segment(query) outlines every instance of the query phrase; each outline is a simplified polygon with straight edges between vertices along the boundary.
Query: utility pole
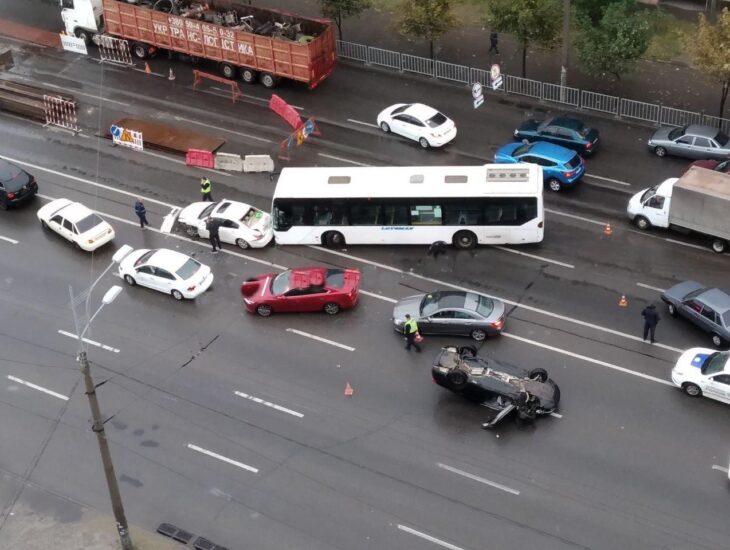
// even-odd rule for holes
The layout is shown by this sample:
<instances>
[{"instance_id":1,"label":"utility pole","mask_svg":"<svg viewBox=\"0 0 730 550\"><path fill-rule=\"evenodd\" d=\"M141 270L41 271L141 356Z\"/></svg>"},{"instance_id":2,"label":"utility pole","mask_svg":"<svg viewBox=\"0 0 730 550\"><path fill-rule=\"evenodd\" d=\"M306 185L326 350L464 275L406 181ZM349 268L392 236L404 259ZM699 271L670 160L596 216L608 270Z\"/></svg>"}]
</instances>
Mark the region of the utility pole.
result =
<instances>
[{"instance_id":1,"label":"utility pole","mask_svg":"<svg viewBox=\"0 0 730 550\"><path fill-rule=\"evenodd\" d=\"M562 39L562 55L560 81L560 98L561 102L566 102L566 93L569 52L570 40L570 22L571 0L564 0L563 24Z\"/></svg>"},{"instance_id":2,"label":"utility pole","mask_svg":"<svg viewBox=\"0 0 730 550\"><path fill-rule=\"evenodd\" d=\"M715 24L716 22L717 6L717 0L708 0L707 6L708 5L709 6L708 11L709 11L708 18L708 19L711 24Z\"/></svg>"}]
</instances>

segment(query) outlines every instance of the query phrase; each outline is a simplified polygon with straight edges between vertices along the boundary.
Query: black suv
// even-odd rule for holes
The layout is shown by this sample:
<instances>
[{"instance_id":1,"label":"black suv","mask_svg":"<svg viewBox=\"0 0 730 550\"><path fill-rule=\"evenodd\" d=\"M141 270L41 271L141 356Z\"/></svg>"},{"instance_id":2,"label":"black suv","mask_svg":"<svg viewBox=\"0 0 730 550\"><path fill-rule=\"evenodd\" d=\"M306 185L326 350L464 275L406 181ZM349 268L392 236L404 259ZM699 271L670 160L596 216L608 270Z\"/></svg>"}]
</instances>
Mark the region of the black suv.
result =
<instances>
[{"instance_id":1,"label":"black suv","mask_svg":"<svg viewBox=\"0 0 730 550\"><path fill-rule=\"evenodd\" d=\"M10 206L14 206L22 203L34 197L38 190L38 186L34 177L17 166L0 158L0 209L5 210Z\"/></svg>"},{"instance_id":2,"label":"black suv","mask_svg":"<svg viewBox=\"0 0 730 550\"><path fill-rule=\"evenodd\" d=\"M532 421L538 416L548 415L556 410L560 400L560 391L544 369L538 368L529 371L518 367L477 356L475 347L470 346L461 347L443 347L432 368L432 374L434 382L468 399L498 412L489 422L482 424L483 428L491 428L513 411L517 412L517 418L526 421Z\"/></svg>"}]
</instances>

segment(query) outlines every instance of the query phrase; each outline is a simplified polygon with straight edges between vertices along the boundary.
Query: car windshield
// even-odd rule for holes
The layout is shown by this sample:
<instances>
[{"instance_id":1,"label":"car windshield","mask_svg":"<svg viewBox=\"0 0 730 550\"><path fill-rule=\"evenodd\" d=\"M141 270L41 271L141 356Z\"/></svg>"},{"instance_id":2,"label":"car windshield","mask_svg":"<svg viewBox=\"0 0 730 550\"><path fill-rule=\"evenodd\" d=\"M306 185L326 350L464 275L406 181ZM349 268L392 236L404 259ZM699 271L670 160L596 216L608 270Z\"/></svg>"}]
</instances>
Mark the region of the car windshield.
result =
<instances>
[{"instance_id":1,"label":"car windshield","mask_svg":"<svg viewBox=\"0 0 730 550\"><path fill-rule=\"evenodd\" d=\"M181 278L182 280L186 280L193 276L201 268L201 264L195 260L190 257L176 272L177 276Z\"/></svg>"},{"instance_id":2,"label":"car windshield","mask_svg":"<svg viewBox=\"0 0 730 550\"><path fill-rule=\"evenodd\" d=\"M681 128L676 128L670 131L668 135L668 139L673 140L674 140L680 137L685 134L686 130L686 126Z\"/></svg>"},{"instance_id":3,"label":"car windshield","mask_svg":"<svg viewBox=\"0 0 730 550\"><path fill-rule=\"evenodd\" d=\"M274 278L271 284L271 293L274 295L281 295L285 293L289 290L290 281L292 272L290 271L285 271L280 274Z\"/></svg>"},{"instance_id":4,"label":"car windshield","mask_svg":"<svg viewBox=\"0 0 730 550\"><path fill-rule=\"evenodd\" d=\"M444 115L438 112L433 116L425 121L427 125L432 128L436 128L446 123L448 119Z\"/></svg>"},{"instance_id":5,"label":"car windshield","mask_svg":"<svg viewBox=\"0 0 730 550\"><path fill-rule=\"evenodd\" d=\"M76 226L79 233L84 233L103 223L103 220L99 216L94 213L92 213L87 216L76 223Z\"/></svg>"},{"instance_id":6,"label":"car windshield","mask_svg":"<svg viewBox=\"0 0 730 550\"><path fill-rule=\"evenodd\" d=\"M584 138L587 137L591 130L591 129L584 125L580 125L576 130L580 136Z\"/></svg>"},{"instance_id":7,"label":"car windshield","mask_svg":"<svg viewBox=\"0 0 730 550\"><path fill-rule=\"evenodd\" d=\"M701 370L702 374L709 375L723 371L730 355L730 352L715 352L708 357L703 364Z\"/></svg>"},{"instance_id":8,"label":"car windshield","mask_svg":"<svg viewBox=\"0 0 730 550\"><path fill-rule=\"evenodd\" d=\"M134 265L136 267L147 262L151 257L157 250L153 249L149 250L141 256L136 260Z\"/></svg>"},{"instance_id":9,"label":"car windshield","mask_svg":"<svg viewBox=\"0 0 730 550\"><path fill-rule=\"evenodd\" d=\"M405 104L407 105L403 105L395 109L391 112L391 115L394 115L402 113L410 107L411 107L411 104Z\"/></svg>"},{"instance_id":10,"label":"car windshield","mask_svg":"<svg viewBox=\"0 0 730 550\"><path fill-rule=\"evenodd\" d=\"M212 203L206 207L199 215L198 217L199 219L203 219L209 217L211 213L217 204L218 203Z\"/></svg>"},{"instance_id":11,"label":"car windshield","mask_svg":"<svg viewBox=\"0 0 730 550\"><path fill-rule=\"evenodd\" d=\"M581 162L581 160L580 156L576 154L567 162L567 167L571 169L574 169L580 166Z\"/></svg>"},{"instance_id":12,"label":"car windshield","mask_svg":"<svg viewBox=\"0 0 730 550\"><path fill-rule=\"evenodd\" d=\"M723 172L727 171L730 160L726 160L719 163L714 167L713 171Z\"/></svg>"},{"instance_id":13,"label":"car windshield","mask_svg":"<svg viewBox=\"0 0 730 550\"><path fill-rule=\"evenodd\" d=\"M730 310L728 310L721 315L721 318L723 322L724 326L730 328Z\"/></svg>"},{"instance_id":14,"label":"car windshield","mask_svg":"<svg viewBox=\"0 0 730 550\"><path fill-rule=\"evenodd\" d=\"M716 134L715 138L714 139L721 147L725 147L728 143L730 139L726 134L721 131Z\"/></svg>"},{"instance_id":15,"label":"car windshield","mask_svg":"<svg viewBox=\"0 0 730 550\"><path fill-rule=\"evenodd\" d=\"M16 178L20 175L21 171L17 166L11 164L4 161L0 160L0 181L5 182L12 180Z\"/></svg>"},{"instance_id":16,"label":"car windshield","mask_svg":"<svg viewBox=\"0 0 730 550\"><path fill-rule=\"evenodd\" d=\"M533 145L532 143L525 143L514 150L512 154L513 157L517 157L522 155L525 154L530 151L530 150Z\"/></svg>"},{"instance_id":17,"label":"car windshield","mask_svg":"<svg viewBox=\"0 0 730 550\"><path fill-rule=\"evenodd\" d=\"M682 300L685 301L689 300L694 298L705 291L707 289L703 288L701 288L690 292L683 297Z\"/></svg>"},{"instance_id":18,"label":"car windshield","mask_svg":"<svg viewBox=\"0 0 730 550\"><path fill-rule=\"evenodd\" d=\"M483 296L479 296L479 302L478 300L476 311L482 316L486 318L490 316L494 309L494 301L491 299Z\"/></svg>"},{"instance_id":19,"label":"car windshield","mask_svg":"<svg viewBox=\"0 0 730 550\"><path fill-rule=\"evenodd\" d=\"M659 185L655 185L644 192L639 200L643 203L647 200L655 195L657 191Z\"/></svg>"}]
</instances>

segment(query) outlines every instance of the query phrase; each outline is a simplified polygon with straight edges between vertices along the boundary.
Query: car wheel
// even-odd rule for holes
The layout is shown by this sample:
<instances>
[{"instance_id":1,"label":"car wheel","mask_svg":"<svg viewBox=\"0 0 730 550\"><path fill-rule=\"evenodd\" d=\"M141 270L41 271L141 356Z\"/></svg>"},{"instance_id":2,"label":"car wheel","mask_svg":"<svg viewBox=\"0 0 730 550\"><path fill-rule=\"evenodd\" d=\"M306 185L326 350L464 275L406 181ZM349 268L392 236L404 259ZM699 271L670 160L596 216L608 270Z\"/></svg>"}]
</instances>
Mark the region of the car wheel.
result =
<instances>
[{"instance_id":1,"label":"car wheel","mask_svg":"<svg viewBox=\"0 0 730 550\"><path fill-rule=\"evenodd\" d=\"M692 397L702 397L702 392L699 386L693 383L683 383L682 386L682 390L688 395Z\"/></svg>"},{"instance_id":2,"label":"car wheel","mask_svg":"<svg viewBox=\"0 0 730 550\"><path fill-rule=\"evenodd\" d=\"M243 239L239 238L238 240L237 238L235 243L238 247L242 249L246 249L250 248L250 246L248 242Z\"/></svg>"},{"instance_id":3,"label":"car wheel","mask_svg":"<svg viewBox=\"0 0 730 550\"><path fill-rule=\"evenodd\" d=\"M454 370L449 372L446 377L449 384L454 387L462 387L467 384L468 380L467 374L462 371L458 370Z\"/></svg>"},{"instance_id":4,"label":"car wheel","mask_svg":"<svg viewBox=\"0 0 730 550\"><path fill-rule=\"evenodd\" d=\"M7 204L4 200L0 199L0 210L6 210L8 209L8 205Z\"/></svg>"},{"instance_id":5,"label":"car wheel","mask_svg":"<svg viewBox=\"0 0 730 550\"><path fill-rule=\"evenodd\" d=\"M466 250L471 249L475 247L477 243L477 238L475 234L470 231L458 231L454 236L452 240L454 246L459 249Z\"/></svg>"},{"instance_id":6,"label":"car wheel","mask_svg":"<svg viewBox=\"0 0 730 550\"><path fill-rule=\"evenodd\" d=\"M340 312L340 307L337 303L331 302L326 304L325 305L323 309L326 314L331 315L335 315Z\"/></svg>"},{"instance_id":7,"label":"car wheel","mask_svg":"<svg viewBox=\"0 0 730 550\"><path fill-rule=\"evenodd\" d=\"M430 145L427 139L422 137L418 140L421 147L425 149L429 148Z\"/></svg>"},{"instance_id":8,"label":"car wheel","mask_svg":"<svg viewBox=\"0 0 730 550\"><path fill-rule=\"evenodd\" d=\"M131 275L127 274L123 276L125 277L124 278L125 282L131 286L135 286L136 285L136 281Z\"/></svg>"},{"instance_id":9,"label":"car wheel","mask_svg":"<svg viewBox=\"0 0 730 550\"><path fill-rule=\"evenodd\" d=\"M548 180L548 186L550 190L554 192L558 192L562 190L562 184L559 179L554 178L552 178Z\"/></svg>"},{"instance_id":10,"label":"car wheel","mask_svg":"<svg viewBox=\"0 0 730 550\"><path fill-rule=\"evenodd\" d=\"M256 310L257 314L263 317L267 317L271 315L273 311L270 305L269 305L263 304L265 305L259 305Z\"/></svg>"},{"instance_id":11,"label":"car wheel","mask_svg":"<svg viewBox=\"0 0 730 550\"><path fill-rule=\"evenodd\" d=\"M485 331L480 329L473 329L470 335L473 340L478 341L483 341L485 340L487 335Z\"/></svg>"},{"instance_id":12,"label":"car wheel","mask_svg":"<svg viewBox=\"0 0 730 550\"><path fill-rule=\"evenodd\" d=\"M464 358L465 357L476 357L477 353L476 347L472 346L462 346L457 348L458 353L460 357Z\"/></svg>"},{"instance_id":13,"label":"car wheel","mask_svg":"<svg viewBox=\"0 0 730 550\"><path fill-rule=\"evenodd\" d=\"M718 334L713 334L712 336L712 340L713 344L717 347L721 347L724 343L724 339Z\"/></svg>"},{"instance_id":14,"label":"car wheel","mask_svg":"<svg viewBox=\"0 0 730 550\"><path fill-rule=\"evenodd\" d=\"M727 247L727 243L725 240L721 239L714 239L711 246L713 251L719 254L721 254L725 252Z\"/></svg>"},{"instance_id":15,"label":"car wheel","mask_svg":"<svg viewBox=\"0 0 730 550\"><path fill-rule=\"evenodd\" d=\"M677 312L676 308L673 304L669 303L668 305L667 303L668 313L671 315L669 316L675 317L677 316Z\"/></svg>"},{"instance_id":16,"label":"car wheel","mask_svg":"<svg viewBox=\"0 0 730 550\"><path fill-rule=\"evenodd\" d=\"M326 233L324 239L325 245L329 248L343 248L346 244L344 236L339 232L334 231Z\"/></svg>"},{"instance_id":17,"label":"car wheel","mask_svg":"<svg viewBox=\"0 0 730 550\"><path fill-rule=\"evenodd\" d=\"M536 368L529 371L528 378L542 382L546 382L548 378L548 374L546 370L541 368Z\"/></svg>"},{"instance_id":18,"label":"car wheel","mask_svg":"<svg viewBox=\"0 0 730 550\"><path fill-rule=\"evenodd\" d=\"M650 228L651 224L647 218L643 216L637 216L634 221L638 229L642 230L646 230Z\"/></svg>"},{"instance_id":19,"label":"car wheel","mask_svg":"<svg viewBox=\"0 0 730 550\"><path fill-rule=\"evenodd\" d=\"M388 124L384 121L380 123L380 127L383 132L388 133L390 132L390 128Z\"/></svg>"},{"instance_id":20,"label":"car wheel","mask_svg":"<svg viewBox=\"0 0 730 550\"><path fill-rule=\"evenodd\" d=\"M662 157L666 156L667 152L665 148L660 146L656 147L655 147L654 151L655 153L658 157Z\"/></svg>"},{"instance_id":21,"label":"car wheel","mask_svg":"<svg viewBox=\"0 0 730 550\"><path fill-rule=\"evenodd\" d=\"M186 226L185 227L185 231L188 236L193 238L198 236L198 232L197 228L193 226L188 225Z\"/></svg>"},{"instance_id":22,"label":"car wheel","mask_svg":"<svg viewBox=\"0 0 730 550\"><path fill-rule=\"evenodd\" d=\"M43 230L48 230L49 228L47 224L44 220L41 220L40 222Z\"/></svg>"},{"instance_id":23,"label":"car wheel","mask_svg":"<svg viewBox=\"0 0 730 550\"><path fill-rule=\"evenodd\" d=\"M184 297L181 292L176 289L175 289L171 291L171 294L174 299L178 301L180 301L184 299Z\"/></svg>"},{"instance_id":24,"label":"car wheel","mask_svg":"<svg viewBox=\"0 0 730 550\"><path fill-rule=\"evenodd\" d=\"M255 83L258 77L258 73L256 71L249 69L241 69L241 79L246 83L251 84Z\"/></svg>"}]
</instances>

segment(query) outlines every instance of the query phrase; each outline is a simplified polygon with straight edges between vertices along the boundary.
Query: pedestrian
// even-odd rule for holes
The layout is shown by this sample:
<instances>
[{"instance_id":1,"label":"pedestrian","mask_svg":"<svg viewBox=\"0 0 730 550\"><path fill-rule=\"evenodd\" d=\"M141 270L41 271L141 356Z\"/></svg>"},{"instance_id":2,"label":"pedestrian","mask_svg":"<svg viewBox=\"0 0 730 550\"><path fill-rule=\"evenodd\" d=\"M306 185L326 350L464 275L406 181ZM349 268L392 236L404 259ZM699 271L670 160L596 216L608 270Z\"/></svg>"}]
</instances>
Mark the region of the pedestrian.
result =
<instances>
[{"instance_id":1,"label":"pedestrian","mask_svg":"<svg viewBox=\"0 0 730 550\"><path fill-rule=\"evenodd\" d=\"M212 184L209 178L205 177L200 179L201 186L202 200L203 202L208 201L213 202L212 193Z\"/></svg>"},{"instance_id":2,"label":"pedestrian","mask_svg":"<svg viewBox=\"0 0 730 550\"><path fill-rule=\"evenodd\" d=\"M416 321L408 314L404 315L406 320L404 324L404 332L406 340L405 350L410 351L411 346L414 346L417 352L421 351L420 347L416 341L417 336L419 336L419 329Z\"/></svg>"},{"instance_id":3,"label":"pedestrian","mask_svg":"<svg viewBox=\"0 0 730 550\"><path fill-rule=\"evenodd\" d=\"M646 341L648 336L650 336L650 343L655 344L655 328L660 320L660 316L656 310L656 306L652 303L647 306L642 312L641 314L644 318L643 340Z\"/></svg>"},{"instance_id":4,"label":"pedestrian","mask_svg":"<svg viewBox=\"0 0 730 550\"><path fill-rule=\"evenodd\" d=\"M209 240L211 244L214 254L218 252L218 250L222 249L221 243L219 235L219 229L222 223L222 220L215 218L208 218L206 223L206 227L209 232Z\"/></svg>"},{"instance_id":5,"label":"pedestrian","mask_svg":"<svg viewBox=\"0 0 730 550\"><path fill-rule=\"evenodd\" d=\"M140 223L140 228L144 229L145 225L150 225L146 218L146 209L140 197L135 203L134 208L135 212L139 219Z\"/></svg>"},{"instance_id":6,"label":"pedestrian","mask_svg":"<svg viewBox=\"0 0 730 550\"><path fill-rule=\"evenodd\" d=\"M446 249L447 243L443 241L436 241L430 245L428 249L427 255L431 256L435 259L440 255L446 255Z\"/></svg>"},{"instance_id":7,"label":"pedestrian","mask_svg":"<svg viewBox=\"0 0 730 550\"><path fill-rule=\"evenodd\" d=\"M490 47L488 53L490 53L494 50L494 53L499 54L498 45L498 33L496 32L491 32L490 35Z\"/></svg>"}]
</instances>

